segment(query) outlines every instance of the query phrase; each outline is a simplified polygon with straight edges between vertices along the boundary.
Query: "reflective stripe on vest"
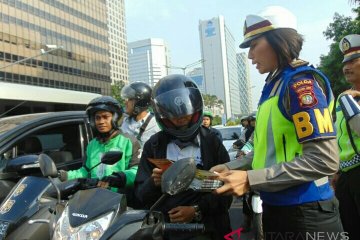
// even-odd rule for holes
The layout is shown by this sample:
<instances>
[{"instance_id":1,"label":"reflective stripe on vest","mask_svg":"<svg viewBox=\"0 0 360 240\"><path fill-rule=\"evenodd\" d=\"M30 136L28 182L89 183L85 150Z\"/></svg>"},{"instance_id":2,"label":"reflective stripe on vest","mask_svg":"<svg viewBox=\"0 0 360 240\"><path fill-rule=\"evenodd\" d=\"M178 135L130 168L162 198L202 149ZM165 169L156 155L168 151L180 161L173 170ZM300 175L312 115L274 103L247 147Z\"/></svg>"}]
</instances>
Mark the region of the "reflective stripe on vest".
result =
<instances>
[{"instance_id":1,"label":"reflective stripe on vest","mask_svg":"<svg viewBox=\"0 0 360 240\"><path fill-rule=\"evenodd\" d=\"M356 155L355 151L352 146L347 129L346 125L346 121L340 106L339 102L337 100L336 105L336 123L335 121L337 132L337 136L339 149L340 161L344 162L348 162L352 160L355 156ZM356 145L357 149L360 149L360 138L355 136L357 135L353 133L354 143ZM346 167L340 170L344 172L345 172L360 165L360 163Z\"/></svg>"},{"instance_id":2,"label":"reflective stripe on vest","mask_svg":"<svg viewBox=\"0 0 360 240\"><path fill-rule=\"evenodd\" d=\"M256 128L255 127L253 169L260 169L269 167L279 163L292 161L296 157L302 155L302 145L298 142L294 123L285 117L278 106L280 97L283 96L288 84L292 77L301 71L317 71L307 66L299 71L288 69L282 74L283 78L278 80L280 87L273 93L258 108ZM270 205L276 205L280 206L287 205L295 205L314 201L330 199L334 195L327 180L321 184L317 184L313 182L304 183L278 192L261 192L261 197L264 202ZM328 101L330 112L334 102ZM329 89L329 84L324 85Z\"/></svg>"}]
</instances>

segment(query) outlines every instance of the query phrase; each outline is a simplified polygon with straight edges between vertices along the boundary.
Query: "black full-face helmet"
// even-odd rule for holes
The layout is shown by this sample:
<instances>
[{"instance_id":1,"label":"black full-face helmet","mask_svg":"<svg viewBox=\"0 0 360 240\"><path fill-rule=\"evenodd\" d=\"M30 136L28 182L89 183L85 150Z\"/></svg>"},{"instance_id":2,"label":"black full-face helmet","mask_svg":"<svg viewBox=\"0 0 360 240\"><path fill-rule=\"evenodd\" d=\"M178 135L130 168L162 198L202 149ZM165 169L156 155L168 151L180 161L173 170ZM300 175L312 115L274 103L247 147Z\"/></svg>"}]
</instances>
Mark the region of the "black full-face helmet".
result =
<instances>
[{"instance_id":1,"label":"black full-face helmet","mask_svg":"<svg viewBox=\"0 0 360 240\"><path fill-rule=\"evenodd\" d=\"M131 99L135 100L134 107L134 109L132 115L136 116L136 115L145 110L150 106L151 102L151 87L147 84L143 82L135 82L123 87L121 93L121 97L124 99Z\"/></svg>"},{"instance_id":2,"label":"black full-face helmet","mask_svg":"<svg viewBox=\"0 0 360 240\"><path fill-rule=\"evenodd\" d=\"M90 101L86 108L86 112L88 116L90 123L91 126L94 133L98 133L95 123L95 113L99 111L107 111L112 113L113 114L112 119L112 125L113 129L117 129L118 127L118 121L121 117L123 112L121 107L118 101L112 97L108 96L101 96Z\"/></svg>"},{"instance_id":3,"label":"black full-face helmet","mask_svg":"<svg viewBox=\"0 0 360 240\"><path fill-rule=\"evenodd\" d=\"M182 141L188 141L194 138L198 132L200 126L202 122L203 100L200 92L196 84L189 78L183 75L174 74L165 77L159 80L159 82L154 86L152 94L152 102L156 120L162 129L168 134ZM182 117L188 115L192 115L191 120L187 127L180 129L173 125L169 119Z\"/></svg>"}]
</instances>

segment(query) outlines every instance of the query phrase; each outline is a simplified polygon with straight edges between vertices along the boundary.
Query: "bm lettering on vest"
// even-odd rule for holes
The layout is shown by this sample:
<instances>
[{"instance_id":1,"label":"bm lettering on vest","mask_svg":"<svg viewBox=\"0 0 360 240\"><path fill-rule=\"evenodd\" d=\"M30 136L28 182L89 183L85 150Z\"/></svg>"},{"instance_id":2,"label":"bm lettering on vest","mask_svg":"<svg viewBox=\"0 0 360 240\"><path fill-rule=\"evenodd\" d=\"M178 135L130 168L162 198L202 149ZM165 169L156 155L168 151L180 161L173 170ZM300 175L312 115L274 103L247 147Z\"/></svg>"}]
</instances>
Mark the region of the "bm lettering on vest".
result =
<instances>
[{"instance_id":1,"label":"bm lettering on vest","mask_svg":"<svg viewBox=\"0 0 360 240\"><path fill-rule=\"evenodd\" d=\"M300 112L293 115L293 119L297 134L300 139L303 138L310 136L314 131L314 127L309 113L305 112ZM334 132L333 126L329 110L330 109L326 108L323 111L323 115L320 110L321 109L313 109L314 114L317 126L318 129L320 134Z\"/></svg>"}]
</instances>

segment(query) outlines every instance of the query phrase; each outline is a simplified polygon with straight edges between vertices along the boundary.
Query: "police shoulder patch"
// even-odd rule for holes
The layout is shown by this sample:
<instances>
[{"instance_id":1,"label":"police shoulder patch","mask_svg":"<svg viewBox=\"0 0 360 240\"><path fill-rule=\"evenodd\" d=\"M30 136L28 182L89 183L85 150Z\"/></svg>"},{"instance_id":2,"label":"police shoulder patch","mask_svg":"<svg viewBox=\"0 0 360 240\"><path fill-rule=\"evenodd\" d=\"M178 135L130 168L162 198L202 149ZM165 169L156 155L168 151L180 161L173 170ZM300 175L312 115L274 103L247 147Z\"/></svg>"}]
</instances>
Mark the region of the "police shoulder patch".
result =
<instances>
[{"instance_id":1,"label":"police shoulder patch","mask_svg":"<svg viewBox=\"0 0 360 240\"><path fill-rule=\"evenodd\" d=\"M310 63L308 62L300 59L296 59L292 61L289 65L294 68L295 68L302 66L307 65Z\"/></svg>"},{"instance_id":2,"label":"police shoulder patch","mask_svg":"<svg viewBox=\"0 0 360 240\"><path fill-rule=\"evenodd\" d=\"M294 91L298 97L299 105L302 108L309 108L317 104L318 102L314 92L314 84L312 79L302 79L295 82L291 85L291 87Z\"/></svg>"}]
</instances>

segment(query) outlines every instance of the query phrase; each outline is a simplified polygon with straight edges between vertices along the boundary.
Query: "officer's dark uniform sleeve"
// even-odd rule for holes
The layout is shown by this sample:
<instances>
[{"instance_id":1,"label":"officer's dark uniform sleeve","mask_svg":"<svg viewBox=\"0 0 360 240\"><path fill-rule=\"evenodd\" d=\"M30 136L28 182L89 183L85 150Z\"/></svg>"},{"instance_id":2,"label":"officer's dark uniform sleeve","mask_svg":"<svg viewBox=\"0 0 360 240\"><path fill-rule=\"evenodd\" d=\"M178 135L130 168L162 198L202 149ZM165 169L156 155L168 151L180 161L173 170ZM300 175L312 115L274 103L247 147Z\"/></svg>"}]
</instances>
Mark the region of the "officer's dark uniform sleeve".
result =
<instances>
[{"instance_id":1,"label":"officer's dark uniform sleeve","mask_svg":"<svg viewBox=\"0 0 360 240\"><path fill-rule=\"evenodd\" d=\"M135 180L135 194L137 198L143 203L146 208L148 208L153 205L156 201L162 195L160 187L155 186L153 179L151 178L153 167L148 160L149 156L151 159L153 156L151 146L151 141L147 141L144 146L137 173Z\"/></svg>"}]
</instances>

